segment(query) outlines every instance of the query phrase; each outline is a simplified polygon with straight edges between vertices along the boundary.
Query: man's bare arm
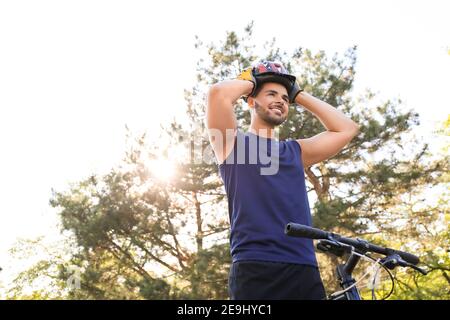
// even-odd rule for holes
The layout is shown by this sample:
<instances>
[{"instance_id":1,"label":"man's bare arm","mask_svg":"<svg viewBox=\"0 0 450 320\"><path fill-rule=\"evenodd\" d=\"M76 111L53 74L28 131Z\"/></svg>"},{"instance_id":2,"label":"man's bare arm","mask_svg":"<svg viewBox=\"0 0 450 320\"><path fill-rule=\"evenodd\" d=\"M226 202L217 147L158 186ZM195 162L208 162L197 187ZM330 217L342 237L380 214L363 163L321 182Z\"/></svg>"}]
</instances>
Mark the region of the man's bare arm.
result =
<instances>
[{"instance_id":1,"label":"man's bare arm","mask_svg":"<svg viewBox=\"0 0 450 320\"><path fill-rule=\"evenodd\" d=\"M250 94L253 88L253 83L245 80L226 80L213 85L208 92L207 99L206 118L206 122L212 147L219 163L223 162L231 151L234 143L235 132L237 128L237 123L234 111L234 106L237 100L242 96Z\"/></svg>"},{"instance_id":2,"label":"man's bare arm","mask_svg":"<svg viewBox=\"0 0 450 320\"><path fill-rule=\"evenodd\" d=\"M310 138L297 140L301 146L302 152L302 158L305 169L314 164L325 160L335 155L347 145L359 132L359 126L353 121L331 105L305 92L300 92L296 97L295 102L301 105L316 116L321 122L327 130Z\"/></svg>"}]
</instances>

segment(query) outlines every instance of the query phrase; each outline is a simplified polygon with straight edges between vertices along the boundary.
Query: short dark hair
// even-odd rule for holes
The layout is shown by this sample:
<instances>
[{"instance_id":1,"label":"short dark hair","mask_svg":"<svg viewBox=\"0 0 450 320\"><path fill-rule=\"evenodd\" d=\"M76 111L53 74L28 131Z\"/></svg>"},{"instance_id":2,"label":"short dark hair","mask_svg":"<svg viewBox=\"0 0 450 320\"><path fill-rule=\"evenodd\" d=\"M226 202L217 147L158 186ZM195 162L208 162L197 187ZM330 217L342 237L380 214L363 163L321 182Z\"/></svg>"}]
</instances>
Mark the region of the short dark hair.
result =
<instances>
[{"instance_id":1,"label":"short dark hair","mask_svg":"<svg viewBox=\"0 0 450 320\"><path fill-rule=\"evenodd\" d=\"M258 82L258 85L252 97L256 97L261 91L265 83L277 83L283 85L286 89L289 96L289 92L291 89L288 85L286 81L283 79L272 77L268 79L263 79L263 80Z\"/></svg>"}]
</instances>

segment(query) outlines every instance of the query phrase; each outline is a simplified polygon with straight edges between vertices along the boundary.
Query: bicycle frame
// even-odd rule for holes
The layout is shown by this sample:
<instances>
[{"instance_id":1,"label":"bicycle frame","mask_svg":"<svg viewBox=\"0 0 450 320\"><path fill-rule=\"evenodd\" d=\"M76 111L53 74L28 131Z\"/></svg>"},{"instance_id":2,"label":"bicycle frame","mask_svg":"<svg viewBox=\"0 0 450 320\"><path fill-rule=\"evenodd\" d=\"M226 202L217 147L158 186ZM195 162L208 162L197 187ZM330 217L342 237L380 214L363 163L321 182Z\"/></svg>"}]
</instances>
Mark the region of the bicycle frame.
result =
<instances>
[{"instance_id":1,"label":"bicycle frame","mask_svg":"<svg viewBox=\"0 0 450 320\"><path fill-rule=\"evenodd\" d=\"M337 256L341 256L348 252L349 257L344 264L340 264L337 266L335 271L339 282L343 292L336 295L332 293L329 297L330 300L361 300L360 294L358 290L354 285L357 281L353 278L352 274L356 266L360 260L361 256L355 253L353 247L349 246L343 245L335 241L327 240L320 240L317 244L317 249L326 253L329 252Z\"/></svg>"},{"instance_id":2,"label":"bicycle frame","mask_svg":"<svg viewBox=\"0 0 450 320\"><path fill-rule=\"evenodd\" d=\"M332 300L361 300L361 297L359 291L356 286L352 285L357 281L353 278L352 273L357 264L361 258L361 257L351 253L349 258L345 264L341 264L337 266L336 271L342 289L347 291L335 296L331 295L330 298ZM351 289L347 290L346 289L352 286L354 286Z\"/></svg>"}]
</instances>

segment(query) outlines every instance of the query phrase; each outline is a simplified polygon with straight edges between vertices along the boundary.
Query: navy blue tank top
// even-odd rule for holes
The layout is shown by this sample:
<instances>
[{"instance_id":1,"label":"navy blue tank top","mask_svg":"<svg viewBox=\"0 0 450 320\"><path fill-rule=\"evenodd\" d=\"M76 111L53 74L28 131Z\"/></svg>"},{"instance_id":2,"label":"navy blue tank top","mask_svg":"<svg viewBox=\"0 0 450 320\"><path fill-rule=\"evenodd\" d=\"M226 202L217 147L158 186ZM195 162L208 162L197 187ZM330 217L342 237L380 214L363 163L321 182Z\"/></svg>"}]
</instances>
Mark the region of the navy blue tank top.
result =
<instances>
[{"instance_id":1,"label":"navy blue tank top","mask_svg":"<svg viewBox=\"0 0 450 320\"><path fill-rule=\"evenodd\" d=\"M304 170L301 159L301 148L298 142L294 140L282 141L261 137L251 132L243 133L238 129L233 149L223 163L219 165L219 171L224 184L228 199L229 216L231 229L230 246L233 262L247 260L256 260L303 264L317 266L313 243L312 239L289 237L284 234L284 227L289 221L311 226L311 214L306 190Z\"/></svg>"}]
</instances>

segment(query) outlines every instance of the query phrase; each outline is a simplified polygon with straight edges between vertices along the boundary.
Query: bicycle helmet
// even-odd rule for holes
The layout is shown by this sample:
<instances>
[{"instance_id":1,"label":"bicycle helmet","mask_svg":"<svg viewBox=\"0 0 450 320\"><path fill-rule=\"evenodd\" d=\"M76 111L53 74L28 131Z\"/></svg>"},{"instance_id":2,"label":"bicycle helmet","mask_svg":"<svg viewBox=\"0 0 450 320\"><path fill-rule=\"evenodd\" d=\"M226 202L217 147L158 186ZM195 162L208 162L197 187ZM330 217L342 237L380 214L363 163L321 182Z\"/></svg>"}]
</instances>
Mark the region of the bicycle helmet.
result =
<instances>
[{"instance_id":1,"label":"bicycle helmet","mask_svg":"<svg viewBox=\"0 0 450 320\"><path fill-rule=\"evenodd\" d=\"M257 79L259 85L269 82L274 82L279 83L284 86L289 94L292 89L294 84L296 80L295 76L289 74L282 64L278 62L268 61L262 61L253 66L253 74ZM259 91L255 90L255 94Z\"/></svg>"}]
</instances>

